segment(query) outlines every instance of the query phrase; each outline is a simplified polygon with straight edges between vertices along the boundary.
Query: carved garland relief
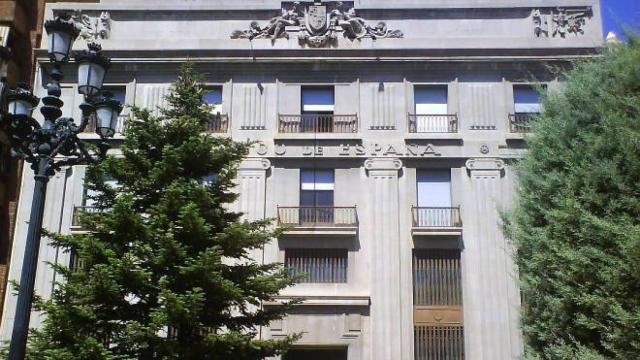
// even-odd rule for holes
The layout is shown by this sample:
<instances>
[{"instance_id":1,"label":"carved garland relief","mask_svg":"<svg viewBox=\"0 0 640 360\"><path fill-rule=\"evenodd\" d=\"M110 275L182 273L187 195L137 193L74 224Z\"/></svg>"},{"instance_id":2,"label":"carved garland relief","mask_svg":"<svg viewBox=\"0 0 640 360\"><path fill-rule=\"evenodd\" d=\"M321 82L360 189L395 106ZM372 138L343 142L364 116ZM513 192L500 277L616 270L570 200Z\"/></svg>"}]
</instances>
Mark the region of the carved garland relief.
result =
<instances>
[{"instance_id":1,"label":"carved garland relief","mask_svg":"<svg viewBox=\"0 0 640 360\"><path fill-rule=\"evenodd\" d=\"M351 40L366 38L403 38L403 33L399 30L389 30L385 22L380 22L373 26L369 25L365 20L357 16L354 7L347 9L341 1L333 2L314 3L306 5L303 10L300 2L293 3L289 9L283 8L280 15L272 18L268 24L263 27L256 21L251 22L248 30L236 30L231 35L231 39L269 39L273 42L279 38L289 39L291 33L296 33L300 45L318 48L336 44L339 33Z\"/></svg>"}]
</instances>

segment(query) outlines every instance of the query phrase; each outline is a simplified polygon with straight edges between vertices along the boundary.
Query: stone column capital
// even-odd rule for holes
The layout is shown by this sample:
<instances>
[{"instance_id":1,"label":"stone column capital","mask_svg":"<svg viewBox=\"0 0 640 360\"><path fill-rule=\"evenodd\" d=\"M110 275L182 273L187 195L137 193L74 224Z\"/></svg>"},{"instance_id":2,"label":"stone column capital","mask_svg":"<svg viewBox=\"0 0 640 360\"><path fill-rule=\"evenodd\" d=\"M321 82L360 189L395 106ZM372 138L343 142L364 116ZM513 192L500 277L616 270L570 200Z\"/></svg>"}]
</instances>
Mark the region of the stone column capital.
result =
<instances>
[{"instance_id":1,"label":"stone column capital","mask_svg":"<svg viewBox=\"0 0 640 360\"><path fill-rule=\"evenodd\" d=\"M492 175L497 176L504 170L505 164L502 159L494 158L471 158L467 160L465 165L470 176L481 175Z\"/></svg>"},{"instance_id":2,"label":"stone column capital","mask_svg":"<svg viewBox=\"0 0 640 360\"><path fill-rule=\"evenodd\" d=\"M378 174L382 174L386 173L390 175L396 175L403 165L401 160L397 158L371 158L364 161L364 166L369 174L374 173Z\"/></svg>"},{"instance_id":3,"label":"stone column capital","mask_svg":"<svg viewBox=\"0 0 640 360\"><path fill-rule=\"evenodd\" d=\"M238 171L241 172L248 172L259 171L263 172L267 170L271 167L271 163L269 159L265 158L246 158L239 164Z\"/></svg>"}]
</instances>

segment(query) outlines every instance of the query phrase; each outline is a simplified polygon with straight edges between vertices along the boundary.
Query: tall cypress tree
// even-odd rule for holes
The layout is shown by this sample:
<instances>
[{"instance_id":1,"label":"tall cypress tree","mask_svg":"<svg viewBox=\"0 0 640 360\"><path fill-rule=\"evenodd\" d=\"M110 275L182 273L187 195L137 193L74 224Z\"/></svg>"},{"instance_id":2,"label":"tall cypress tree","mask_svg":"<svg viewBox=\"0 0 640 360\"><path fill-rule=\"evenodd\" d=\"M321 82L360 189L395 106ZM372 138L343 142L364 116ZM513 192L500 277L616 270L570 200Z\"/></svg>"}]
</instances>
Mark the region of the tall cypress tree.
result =
<instances>
[{"instance_id":1,"label":"tall cypress tree","mask_svg":"<svg viewBox=\"0 0 640 360\"><path fill-rule=\"evenodd\" d=\"M38 306L46 315L43 328L32 332L29 345L29 359L76 360L117 359L259 359L279 353L295 340L293 336L282 340L261 340L257 338L258 328L282 317L292 304L265 308L260 305L294 282L280 264L258 264L249 257L249 251L260 248L277 235L269 220L252 222L242 221L241 214L230 211L228 205L238 197L232 190L237 166L247 153L250 145L203 133L204 125L212 119L211 109L202 100L205 91L191 67L185 66L167 98L169 106L158 117L143 109L133 108L133 119L127 126L121 156L108 158L100 164L87 167L87 187L95 193L94 199L99 212L81 216L81 223L88 233L66 236L52 235L54 244L78 256L80 265L74 268L52 265L64 278L48 301L39 301ZM110 186L106 179L117 181L117 186Z\"/></svg>"},{"instance_id":2,"label":"tall cypress tree","mask_svg":"<svg viewBox=\"0 0 640 360\"><path fill-rule=\"evenodd\" d=\"M628 45L618 45L607 49L596 59L580 62L567 74L566 84L561 91L549 94L544 101L544 110L534 125L535 132L528 140L529 151L519 166L519 202L507 229L517 245L517 262L520 272L524 304L523 323L525 338L531 358L562 359L640 359L640 39L632 36Z\"/></svg>"}]
</instances>

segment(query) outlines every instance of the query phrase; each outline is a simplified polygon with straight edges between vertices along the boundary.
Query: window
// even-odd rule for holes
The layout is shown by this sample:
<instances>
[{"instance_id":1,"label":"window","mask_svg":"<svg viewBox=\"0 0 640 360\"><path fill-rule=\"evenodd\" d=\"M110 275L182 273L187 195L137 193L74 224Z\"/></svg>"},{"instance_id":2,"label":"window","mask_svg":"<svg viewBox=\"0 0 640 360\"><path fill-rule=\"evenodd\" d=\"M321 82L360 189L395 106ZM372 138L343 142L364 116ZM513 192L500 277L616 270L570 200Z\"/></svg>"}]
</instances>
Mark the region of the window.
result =
<instances>
[{"instance_id":1,"label":"window","mask_svg":"<svg viewBox=\"0 0 640 360\"><path fill-rule=\"evenodd\" d=\"M332 207L334 199L333 195L334 189L334 170L304 169L301 172L300 182L301 186L300 197L300 206L319 207Z\"/></svg>"},{"instance_id":2,"label":"window","mask_svg":"<svg viewBox=\"0 0 640 360\"><path fill-rule=\"evenodd\" d=\"M347 349L290 349L287 353L283 358L283 360L347 360Z\"/></svg>"},{"instance_id":3,"label":"window","mask_svg":"<svg viewBox=\"0 0 640 360\"><path fill-rule=\"evenodd\" d=\"M427 86L416 86L414 89L414 102L416 118L415 121L416 132L449 132L449 126L448 107L447 103L448 99L447 86L441 85L431 85Z\"/></svg>"},{"instance_id":4,"label":"window","mask_svg":"<svg viewBox=\"0 0 640 360\"><path fill-rule=\"evenodd\" d=\"M222 112L222 86L216 86L208 88L203 96L203 101L207 104L213 106L213 114Z\"/></svg>"},{"instance_id":5,"label":"window","mask_svg":"<svg viewBox=\"0 0 640 360\"><path fill-rule=\"evenodd\" d=\"M294 275L302 274L305 276L297 282L302 283L347 283L348 252L347 249L308 249L285 249L285 267Z\"/></svg>"},{"instance_id":6,"label":"window","mask_svg":"<svg viewBox=\"0 0 640 360\"><path fill-rule=\"evenodd\" d=\"M439 171L418 171L417 176L417 192L418 196L417 203L418 207L451 207L451 183L450 170Z\"/></svg>"},{"instance_id":7,"label":"window","mask_svg":"<svg viewBox=\"0 0 640 360\"><path fill-rule=\"evenodd\" d=\"M82 206L88 208L95 207L96 202L94 198L100 194L97 191L88 189L86 185L83 190L83 195ZM118 189L119 185L116 179L108 178L104 180L106 185L112 188Z\"/></svg>"},{"instance_id":8,"label":"window","mask_svg":"<svg viewBox=\"0 0 640 360\"><path fill-rule=\"evenodd\" d=\"M105 86L104 89L112 94L114 99L118 101L123 105L126 104L126 87L124 86Z\"/></svg>"},{"instance_id":9,"label":"window","mask_svg":"<svg viewBox=\"0 0 640 360\"><path fill-rule=\"evenodd\" d=\"M300 179L300 209L299 218L301 223L313 223L311 224L325 223L329 224L334 222L334 170L302 169Z\"/></svg>"},{"instance_id":10,"label":"window","mask_svg":"<svg viewBox=\"0 0 640 360\"><path fill-rule=\"evenodd\" d=\"M451 183L450 170L444 171L418 171L417 176L417 206L413 210L413 226L418 227L457 227L461 226L459 216L459 209L451 207Z\"/></svg>"},{"instance_id":11,"label":"window","mask_svg":"<svg viewBox=\"0 0 640 360\"><path fill-rule=\"evenodd\" d=\"M464 360L464 333L462 303L462 290L460 256L460 249L415 249L413 256L413 290L414 312L414 360ZM445 320L441 317L443 313L447 314Z\"/></svg>"},{"instance_id":12,"label":"window","mask_svg":"<svg viewBox=\"0 0 640 360\"><path fill-rule=\"evenodd\" d=\"M413 293L414 305L445 306L458 306L462 305L460 254L460 250L416 249L413 255Z\"/></svg>"},{"instance_id":13,"label":"window","mask_svg":"<svg viewBox=\"0 0 640 360\"><path fill-rule=\"evenodd\" d=\"M540 95L538 91L533 87L528 85L514 85L513 89L514 103L514 109L516 114L527 113L536 113L540 112Z\"/></svg>"},{"instance_id":14,"label":"window","mask_svg":"<svg viewBox=\"0 0 640 360\"><path fill-rule=\"evenodd\" d=\"M302 87L301 98L302 102L301 106L302 110L302 115L300 127L300 132L333 132L333 119L335 98L334 95L334 87L322 87L314 86L312 87Z\"/></svg>"},{"instance_id":15,"label":"window","mask_svg":"<svg viewBox=\"0 0 640 360\"><path fill-rule=\"evenodd\" d=\"M416 86L414 90L415 110L415 114L447 114L448 109L447 104L447 87L445 86L433 85L435 86Z\"/></svg>"},{"instance_id":16,"label":"window","mask_svg":"<svg viewBox=\"0 0 640 360\"><path fill-rule=\"evenodd\" d=\"M322 87L315 86L311 87L302 87L302 110L303 114L333 114L334 110L334 87Z\"/></svg>"}]
</instances>

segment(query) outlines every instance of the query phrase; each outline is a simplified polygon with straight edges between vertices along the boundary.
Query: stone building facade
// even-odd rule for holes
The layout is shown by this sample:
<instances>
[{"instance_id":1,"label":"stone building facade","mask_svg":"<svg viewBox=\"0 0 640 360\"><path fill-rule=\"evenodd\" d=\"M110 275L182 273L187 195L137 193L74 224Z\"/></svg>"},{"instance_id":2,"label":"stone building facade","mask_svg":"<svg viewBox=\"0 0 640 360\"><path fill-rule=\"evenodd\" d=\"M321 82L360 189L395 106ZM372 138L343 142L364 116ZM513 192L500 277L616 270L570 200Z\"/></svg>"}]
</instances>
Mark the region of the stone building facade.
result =
<instances>
[{"instance_id":1,"label":"stone building facade","mask_svg":"<svg viewBox=\"0 0 640 360\"><path fill-rule=\"evenodd\" d=\"M283 299L298 295L306 299L288 317L260 330L260 337L275 338L302 331L304 336L285 359L415 360L438 359L517 359L523 348L519 324L520 295L510 246L501 232L500 212L510 206L514 197L514 161L522 155L532 113L539 111L538 91L553 91L562 85L557 70L567 68L574 59L593 56L603 41L598 0L430 0L373 0L302 2L271 0L226 1L214 0L103 0L96 4L62 3L47 5L46 18L71 10L83 33L75 47L82 49L85 41L99 41L114 62L106 83L123 102L153 108L165 104L164 98L180 64L190 59L206 75L207 101L217 106L222 119L211 123L207 130L219 136L260 141L240 167L237 182L240 199L234 206L249 219L273 218L291 229L255 255L257 261L280 262L308 277L279 296ZM78 231L73 214L90 209L83 186L84 169L76 166L57 173L49 182L44 227L64 233ZM18 279L33 181L30 171L24 173L10 277ZM70 262L69 255L42 242L36 292L43 296L50 294L56 276L43 261ZM80 97L74 87L73 66L69 65L63 91L66 114L78 116ZM10 295L5 302L1 336L8 340L16 300ZM37 51L38 65L35 87L42 93L47 66L45 44ZM36 327L42 319L35 313L31 324ZM129 115L121 115L121 126Z\"/></svg>"}]
</instances>

